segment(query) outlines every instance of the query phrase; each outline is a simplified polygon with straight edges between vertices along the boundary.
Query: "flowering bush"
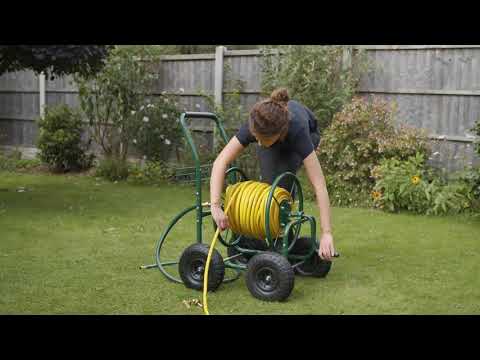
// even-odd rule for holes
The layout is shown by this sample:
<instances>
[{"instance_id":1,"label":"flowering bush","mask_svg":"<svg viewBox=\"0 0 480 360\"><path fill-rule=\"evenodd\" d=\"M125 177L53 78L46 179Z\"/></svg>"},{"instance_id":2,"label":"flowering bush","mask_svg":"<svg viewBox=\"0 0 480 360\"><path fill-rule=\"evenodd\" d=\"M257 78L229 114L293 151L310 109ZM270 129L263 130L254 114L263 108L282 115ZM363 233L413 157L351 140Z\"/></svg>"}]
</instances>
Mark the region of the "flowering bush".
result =
<instances>
[{"instance_id":1,"label":"flowering bush","mask_svg":"<svg viewBox=\"0 0 480 360\"><path fill-rule=\"evenodd\" d=\"M138 49L122 48L116 47L111 53L105 66L93 79L76 76L74 81L78 84L79 92L80 106L89 122L90 135L101 148L105 157L115 159L121 162L126 160L132 140L136 138L142 125L143 116L137 113L141 107L146 105L146 100L153 81L157 76L151 72L147 63L139 59L148 55L147 51L141 52L142 48Z\"/></svg>"},{"instance_id":2,"label":"flowering bush","mask_svg":"<svg viewBox=\"0 0 480 360\"><path fill-rule=\"evenodd\" d=\"M180 114L174 97L163 93L160 98L153 100L147 99L145 104L140 107L138 111L132 110L132 115L141 119L141 124L138 132L132 140L136 149L149 160L157 161L161 160L163 161L167 160L172 151L181 144L182 136L182 131L178 122Z\"/></svg>"},{"instance_id":3,"label":"flowering bush","mask_svg":"<svg viewBox=\"0 0 480 360\"><path fill-rule=\"evenodd\" d=\"M79 87L79 94L81 107L89 122L90 135L103 151L105 159L101 161L97 173L111 180L119 180L126 179L129 175L128 155L134 155L131 149L137 150L141 154L137 154L149 160L160 160L167 159L173 149L179 144L181 136L178 120L180 113L177 109L177 103L174 97L163 93L158 97L152 98L149 94L154 81L158 76L147 60L152 58L152 52L147 45L134 47L117 47L112 51L104 68L93 79L77 76L75 80Z\"/></svg>"},{"instance_id":4,"label":"flowering bush","mask_svg":"<svg viewBox=\"0 0 480 360\"><path fill-rule=\"evenodd\" d=\"M371 194L376 207L392 212L403 209L419 213L424 213L428 210L431 191L435 184L430 184L431 175L425 171L424 156L418 153L415 157L411 157L405 161L394 158L383 160L381 164L373 169L371 175L376 181L374 188Z\"/></svg>"},{"instance_id":5,"label":"flowering bush","mask_svg":"<svg viewBox=\"0 0 480 360\"><path fill-rule=\"evenodd\" d=\"M418 153L414 156L410 157L406 160L401 160L394 158L382 160L380 165L375 167L372 171L372 176L376 181L374 188L371 195L376 207L392 212L406 210L421 214L433 215L461 212L471 207L473 199L472 186L462 181L451 181L447 182L435 175L435 171L427 166L423 154Z\"/></svg>"},{"instance_id":6,"label":"flowering bush","mask_svg":"<svg viewBox=\"0 0 480 360\"><path fill-rule=\"evenodd\" d=\"M401 161L418 153L428 155L430 151L426 134L420 130L403 125L395 126L394 120L395 110L391 108L388 103L377 98L370 102L361 98L356 97L338 113L334 117L331 125L323 134L317 153L325 173L330 180L327 184L334 204L338 204L337 199L345 205L351 204L350 198L352 198L350 191L370 192L374 184L374 180L371 176L372 169L379 164L382 159L389 158L396 158ZM349 190L345 194L342 189Z\"/></svg>"}]
</instances>

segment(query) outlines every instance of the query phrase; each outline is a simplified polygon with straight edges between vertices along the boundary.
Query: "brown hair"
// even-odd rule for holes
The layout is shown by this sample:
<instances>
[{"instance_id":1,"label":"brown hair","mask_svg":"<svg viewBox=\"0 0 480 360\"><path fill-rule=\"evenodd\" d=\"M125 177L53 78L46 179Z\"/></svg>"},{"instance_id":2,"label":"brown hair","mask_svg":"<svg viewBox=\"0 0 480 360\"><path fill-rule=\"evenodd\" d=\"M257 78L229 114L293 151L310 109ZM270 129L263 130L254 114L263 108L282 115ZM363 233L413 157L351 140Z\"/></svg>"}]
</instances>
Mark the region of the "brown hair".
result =
<instances>
[{"instance_id":1,"label":"brown hair","mask_svg":"<svg viewBox=\"0 0 480 360\"><path fill-rule=\"evenodd\" d=\"M281 140L284 139L288 131L288 127L290 118L287 106L289 99L288 91L284 88L280 88L273 91L269 98L255 104L250 113L250 118L249 123L250 131L256 135L268 137L281 134Z\"/></svg>"}]
</instances>

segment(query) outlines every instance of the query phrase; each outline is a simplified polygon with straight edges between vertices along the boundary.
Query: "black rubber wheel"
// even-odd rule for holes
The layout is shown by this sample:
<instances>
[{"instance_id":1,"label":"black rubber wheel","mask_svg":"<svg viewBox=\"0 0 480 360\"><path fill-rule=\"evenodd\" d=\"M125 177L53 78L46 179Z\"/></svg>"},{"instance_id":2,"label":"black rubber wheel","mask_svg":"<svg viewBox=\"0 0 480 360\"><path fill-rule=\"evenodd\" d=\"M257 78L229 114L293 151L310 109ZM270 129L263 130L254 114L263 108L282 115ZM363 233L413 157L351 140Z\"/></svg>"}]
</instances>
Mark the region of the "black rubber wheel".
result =
<instances>
[{"instance_id":1,"label":"black rubber wheel","mask_svg":"<svg viewBox=\"0 0 480 360\"><path fill-rule=\"evenodd\" d=\"M181 256L179 263L179 273L182 280L186 287L198 290L203 290L204 273L209 250L209 247L205 244L198 243L192 245L185 249ZM225 266L222 257L218 251L214 248L209 268L208 291L215 291L223 281L225 273Z\"/></svg>"},{"instance_id":2,"label":"black rubber wheel","mask_svg":"<svg viewBox=\"0 0 480 360\"><path fill-rule=\"evenodd\" d=\"M311 276L320 278L324 278L329 272L331 268L332 262L321 259L317 251L313 255L302 264L294 268L296 273L303 276ZM311 248L310 237L299 237L293 247L291 251L292 254L301 255L306 255Z\"/></svg>"},{"instance_id":3,"label":"black rubber wheel","mask_svg":"<svg viewBox=\"0 0 480 360\"><path fill-rule=\"evenodd\" d=\"M247 266L246 279L247 286L250 292L254 297L264 301L283 301L289 297L293 289L295 276L291 265L286 258L279 254L271 252L263 252L252 257Z\"/></svg>"},{"instance_id":4,"label":"black rubber wheel","mask_svg":"<svg viewBox=\"0 0 480 360\"><path fill-rule=\"evenodd\" d=\"M268 247L265 241L243 237L242 237L237 245L242 248L266 251ZM232 263L241 264L246 265L250 259L255 255L253 254L242 254L242 255L231 260ZM227 247L227 253L229 257L234 256L240 253L234 246Z\"/></svg>"}]
</instances>

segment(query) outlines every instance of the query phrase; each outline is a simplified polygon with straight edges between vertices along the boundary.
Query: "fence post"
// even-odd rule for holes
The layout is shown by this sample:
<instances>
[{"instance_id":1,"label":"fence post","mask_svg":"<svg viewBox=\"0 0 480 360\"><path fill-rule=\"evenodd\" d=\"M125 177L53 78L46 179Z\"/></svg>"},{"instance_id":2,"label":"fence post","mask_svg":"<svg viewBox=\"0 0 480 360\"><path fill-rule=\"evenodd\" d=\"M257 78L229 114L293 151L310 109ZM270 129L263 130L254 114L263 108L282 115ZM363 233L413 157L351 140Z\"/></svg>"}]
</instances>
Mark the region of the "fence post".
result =
<instances>
[{"instance_id":1,"label":"fence post","mask_svg":"<svg viewBox=\"0 0 480 360\"><path fill-rule=\"evenodd\" d=\"M224 55L227 49L223 46L217 46L215 54L215 61L214 84L214 98L216 107L220 108L223 104L223 84L224 62ZM214 126L213 133L213 148L215 152L217 146L216 142L217 135L217 131L216 126Z\"/></svg>"},{"instance_id":2,"label":"fence post","mask_svg":"<svg viewBox=\"0 0 480 360\"><path fill-rule=\"evenodd\" d=\"M39 106L40 118L43 118L45 114L46 92L46 88L45 75L42 71L39 75Z\"/></svg>"},{"instance_id":3,"label":"fence post","mask_svg":"<svg viewBox=\"0 0 480 360\"><path fill-rule=\"evenodd\" d=\"M352 65L352 47L347 45L348 46L344 46L343 51L343 55L342 64L344 69L349 69Z\"/></svg>"}]
</instances>

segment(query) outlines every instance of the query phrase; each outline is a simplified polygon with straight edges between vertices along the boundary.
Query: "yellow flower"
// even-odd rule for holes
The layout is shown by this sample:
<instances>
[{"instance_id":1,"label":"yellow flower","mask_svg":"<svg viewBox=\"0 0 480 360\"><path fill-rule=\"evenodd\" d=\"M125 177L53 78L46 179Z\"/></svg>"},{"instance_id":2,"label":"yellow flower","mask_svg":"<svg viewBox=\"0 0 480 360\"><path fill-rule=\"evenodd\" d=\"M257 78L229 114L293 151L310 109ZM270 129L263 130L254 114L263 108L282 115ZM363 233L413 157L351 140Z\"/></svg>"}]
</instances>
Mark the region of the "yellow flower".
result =
<instances>
[{"instance_id":1,"label":"yellow flower","mask_svg":"<svg viewBox=\"0 0 480 360\"><path fill-rule=\"evenodd\" d=\"M382 195L381 193L377 191L373 191L372 194L372 196L374 200L378 200L381 196Z\"/></svg>"},{"instance_id":2,"label":"yellow flower","mask_svg":"<svg viewBox=\"0 0 480 360\"><path fill-rule=\"evenodd\" d=\"M420 177L418 176L413 176L411 179L412 184L417 185L420 181Z\"/></svg>"}]
</instances>

